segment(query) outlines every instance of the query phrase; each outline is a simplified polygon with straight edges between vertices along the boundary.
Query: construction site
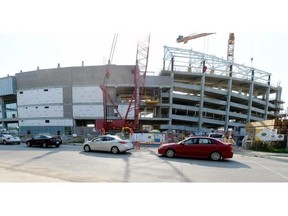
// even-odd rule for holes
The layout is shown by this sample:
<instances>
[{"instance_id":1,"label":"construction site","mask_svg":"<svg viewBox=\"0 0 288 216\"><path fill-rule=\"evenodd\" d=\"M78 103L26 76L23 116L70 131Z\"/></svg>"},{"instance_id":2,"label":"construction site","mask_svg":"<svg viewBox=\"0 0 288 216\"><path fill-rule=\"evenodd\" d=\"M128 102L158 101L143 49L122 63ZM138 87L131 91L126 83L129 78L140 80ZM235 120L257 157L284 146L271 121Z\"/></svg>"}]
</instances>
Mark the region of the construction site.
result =
<instances>
[{"instance_id":1,"label":"construction site","mask_svg":"<svg viewBox=\"0 0 288 216\"><path fill-rule=\"evenodd\" d=\"M52 69L38 69L34 71L21 72L9 77L1 78L0 97L1 107L0 114L0 127L7 128L11 125L18 125L20 134L47 132L62 134L80 134L75 128L86 128L103 133L120 131L124 128L134 132L148 132L152 130L182 132L186 134L203 134L218 131L232 131L239 135L245 133L245 127L247 123L279 118L283 102L281 98L282 87L271 85L271 74L255 68L234 63L235 35L231 32L228 38L226 59L189 49L164 46L163 67L160 73L156 76L147 72L149 57L150 36L137 43L136 65L113 65L113 56L117 40L117 34L114 35L109 60L106 65L92 66L84 66L83 61L81 66L75 67L64 67L58 66ZM187 43L191 40L211 35L216 33L202 33L176 37L177 43Z\"/></svg>"}]
</instances>

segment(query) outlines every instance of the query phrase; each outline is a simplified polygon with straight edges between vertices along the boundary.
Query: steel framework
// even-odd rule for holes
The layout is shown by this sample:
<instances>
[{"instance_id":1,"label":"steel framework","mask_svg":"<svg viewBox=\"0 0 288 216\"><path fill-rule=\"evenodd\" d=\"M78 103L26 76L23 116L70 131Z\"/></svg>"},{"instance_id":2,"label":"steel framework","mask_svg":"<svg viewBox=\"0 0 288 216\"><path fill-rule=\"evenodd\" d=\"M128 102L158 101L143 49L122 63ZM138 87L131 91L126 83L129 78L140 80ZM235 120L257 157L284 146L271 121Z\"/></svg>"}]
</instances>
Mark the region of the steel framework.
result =
<instances>
[{"instance_id":1,"label":"steel framework","mask_svg":"<svg viewBox=\"0 0 288 216\"><path fill-rule=\"evenodd\" d=\"M119 111L117 106L110 95L108 90L106 86L110 75L110 66L114 51L117 39L117 36L114 36L111 50L112 56L110 53L110 58L107 67L103 84L99 86L103 92L104 119L104 126L103 124L105 130L114 129L118 130L124 127L128 127L134 130L139 128L139 116L141 101L144 89L145 81L147 70L149 53L150 39L150 35L142 41L138 42L137 46L136 61L135 66L133 70L134 82L134 90L132 95L129 101L129 103L124 119L121 115ZM109 119L108 117L107 104L108 100L117 114L118 119ZM134 120L128 121L128 117L130 112L134 111Z\"/></svg>"},{"instance_id":2,"label":"steel framework","mask_svg":"<svg viewBox=\"0 0 288 216\"><path fill-rule=\"evenodd\" d=\"M139 129L139 115L141 102L144 89L145 82L148 64L149 54L150 39L150 35L142 41L138 42L137 49L136 58L136 62L135 67L133 71L134 75L134 89L133 94L131 99L126 113L125 118L126 119L131 111L134 111L134 129Z\"/></svg>"},{"instance_id":3,"label":"steel framework","mask_svg":"<svg viewBox=\"0 0 288 216\"><path fill-rule=\"evenodd\" d=\"M204 73L208 73L218 75L235 77L235 78L251 80L257 82L266 84L270 84L271 74L267 72L254 68L232 62L216 56L203 53L196 51L192 49L186 49L164 46L164 59L163 70L195 72L196 73L203 73L203 66L204 64L207 68ZM229 69L232 64L234 69L231 72Z\"/></svg>"}]
</instances>

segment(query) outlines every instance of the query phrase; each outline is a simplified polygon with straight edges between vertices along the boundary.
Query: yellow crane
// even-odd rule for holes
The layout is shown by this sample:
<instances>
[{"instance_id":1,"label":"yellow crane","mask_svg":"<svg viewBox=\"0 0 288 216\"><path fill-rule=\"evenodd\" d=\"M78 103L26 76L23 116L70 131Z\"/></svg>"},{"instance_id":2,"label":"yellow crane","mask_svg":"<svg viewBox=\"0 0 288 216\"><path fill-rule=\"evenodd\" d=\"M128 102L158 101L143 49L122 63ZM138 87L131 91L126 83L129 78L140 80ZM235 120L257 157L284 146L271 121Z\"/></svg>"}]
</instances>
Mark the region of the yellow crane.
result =
<instances>
[{"instance_id":1,"label":"yellow crane","mask_svg":"<svg viewBox=\"0 0 288 216\"><path fill-rule=\"evenodd\" d=\"M230 33L229 36L227 50L227 60L231 63L229 67L228 65L226 70L229 71L229 75L232 76L233 66L234 58L234 54L235 38L234 33Z\"/></svg>"},{"instance_id":2,"label":"yellow crane","mask_svg":"<svg viewBox=\"0 0 288 216\"><path fill-rule=\"evenodd\" d=\"M213 34L217 34L215 33L201 33L199 34L192 34L188 36L179 35L176 41L179 43L183 42L185 45L189 40L194 39L195 39L206 36Z\"/></svg>"},{"instance_id":3,"label":"yellow crane","mask_svg":"<svg viewBox=\"0 0 288 216\"><path fill-rule=\"evenodd\" d=\"M234 54L235 38L234 33L230 33L229 36L228 42L227 53L227 60L233 62L234 60Z\"/></svg>"}]
</instances>

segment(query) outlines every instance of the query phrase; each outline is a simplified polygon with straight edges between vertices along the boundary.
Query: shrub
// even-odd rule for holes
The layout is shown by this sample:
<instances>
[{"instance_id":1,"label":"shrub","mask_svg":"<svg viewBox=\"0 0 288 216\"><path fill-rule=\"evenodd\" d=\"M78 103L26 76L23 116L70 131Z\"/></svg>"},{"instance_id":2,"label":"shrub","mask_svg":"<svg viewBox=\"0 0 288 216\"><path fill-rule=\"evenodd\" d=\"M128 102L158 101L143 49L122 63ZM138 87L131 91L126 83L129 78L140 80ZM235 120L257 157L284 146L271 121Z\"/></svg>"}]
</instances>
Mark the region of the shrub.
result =
<instances>
[{"instance_id":1,"label":"shrub","mask_svg":"<svg viewBox=\"0 0 288 216\"><path fill-rule=\"evenodd\" d=\"M286 143L282 141L277 141L263 142L257 141L259 142L254 142L251 148L251 149L255 151L272 152L281 152L288 153L287 149L286 148Z\"/></svg>"}]
</instances>

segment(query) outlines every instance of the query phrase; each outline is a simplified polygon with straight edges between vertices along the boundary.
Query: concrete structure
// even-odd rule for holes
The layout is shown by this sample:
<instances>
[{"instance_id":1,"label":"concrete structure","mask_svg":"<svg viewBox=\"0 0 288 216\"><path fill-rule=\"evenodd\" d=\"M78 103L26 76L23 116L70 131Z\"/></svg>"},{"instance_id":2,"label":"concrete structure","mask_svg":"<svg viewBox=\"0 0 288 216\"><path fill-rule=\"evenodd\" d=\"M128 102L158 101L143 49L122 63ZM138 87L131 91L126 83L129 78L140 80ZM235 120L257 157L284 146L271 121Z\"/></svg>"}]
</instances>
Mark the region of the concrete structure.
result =
<instances>
[{"instance_id":1,"label":"concrete structure","mask_svg":"<svg viewBox=\"0 0 288 216\"><path fill-rule=\"evenodd\" d=\"M19 124L20 129L22 133L30 132L34 133L49 129L48 127L53 128L53 132L60 131L60 134L70 132L72 127L85 127L88 125L95 124L95 120L103 120L104 116L103 111L103 93L99 86L103 82L105 73L107 66L103 66L89 66L61 68L39 70L16 74L17 86L17 97ZM123 66L110 65L110 76L107 87L122 116L124 116L128 107L128 100L130 99L134 89L133 75L132 71L135 66ZM145 107L142 113L142 124L149 124L164 121L165 123L169 121L168 117L169 103L167 96L166 105L156 108ZM147 77L146 82L147 83L145 97L161 93L158 91L168 91L172 83L171 77L153 76L155 77ZM108 104L108 115L109 119L118 119L110 104ZM158 119L153 117L153 112L158 112L160 117ZM159 112L164 112L166 116L161 116ZM152 115L150 118L146 117L148 113ZM132 112L128 117L133 119Z\"/></svg>"},{"instance_id":2,"label":"concrete structure","mask_svg":"<svg viewBox=\"0 0 288 216\"><path fill-rule=\"evenodd\" d=\"M281 94L282 88L279 86L272 86L270 82L271 74L254 68L241 65L220 58L195 51L170 47L164 47L165 51L163 71L159 75L172 77L173 83L171 90L173 94L170 99L170 110L169 115L170 119L169 126L176 130L175 125L181 125L183 129L198 131L207 131L207 129L216 129L220 128L227 130L230 128L237 129L242 128L247 122L259 121L267 119L273 119L279 116L279 113L282 107Z\"/></svg>"},{"instance_id":3,"label":"concrete structure","mask_svg":"<svg viewBox=\"0 0 288 216\"><path fill-rule=\"evenodd\" d=\"M281 86L272 86L270 82L271 74L257 69L240 65L209 55L191 50L187 50L169 47L164 47L165 53L163 61L163 69L158 76L146 75L145 88L139 120L142 128L150 128L164 130L183 130L192 132L209 132L220 129L225 130L232 128L237 130L245 127L247 122L272 119L278 116L281 109ZM0 127L7 128L8 123L18 123L21 133L36 133L44 130L50 132L71 133L73 127L85 126L95 124L95 120L103 120L103 93L99 86L104 80L106 65L98 66L85 66L82 62L82 66L61 68L59 64L57 68L16 73L15 77L0 78L0 101L1 105L0 116ZM107 87L122 116L125 116L128 106L128 102L132 95L134 88L133 65L110 65L110 76ZM108 119L118 119L112 106L108 104ZM132 119L134 115L129 113L128 118ZM6 105L10 103L10 108Z\"/></svg>"},{"instance_id":4,"label":"concrete structure","mask_svg":"<svg viewBox=\"0 0 288 216\"><path fill-rule=\"evenodd\" d=\"M13 76L9 76L4 78L0 78L0 129L9 127L11 129L17 129L18 127L18 116L17 112L16 91L16 78Z\"/></svg>"}]
</instances>

